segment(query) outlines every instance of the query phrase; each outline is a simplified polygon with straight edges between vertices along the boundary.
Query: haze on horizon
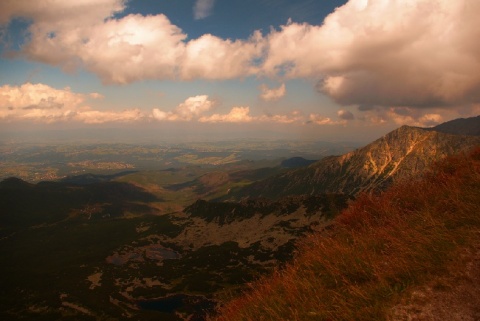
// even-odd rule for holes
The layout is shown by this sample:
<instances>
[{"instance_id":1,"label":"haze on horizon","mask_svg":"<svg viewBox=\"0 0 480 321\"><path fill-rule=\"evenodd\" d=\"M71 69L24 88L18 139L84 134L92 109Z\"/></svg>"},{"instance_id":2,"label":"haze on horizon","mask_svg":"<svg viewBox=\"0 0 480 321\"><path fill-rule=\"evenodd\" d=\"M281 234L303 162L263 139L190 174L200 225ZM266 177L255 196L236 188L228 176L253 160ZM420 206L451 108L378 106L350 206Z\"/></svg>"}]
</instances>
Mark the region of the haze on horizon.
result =
<instances>
[{"instance_id":1,"label":"haze on horizon","mask_svg":"<svg viewBox=\"0 0 480 321\"><path fill-rule=\"evenodd\" d=\"M182 136L186 139L251 138L266 139L281 138L335 141L370 141L401 125L429 127L456 118L480 115L480 26L480 2L476 0L342 0L328 1L296 0L225 1L203 0L189 1L99 0L50 1L3 0L0 4L0 133L3 139L25 136L38 137L38 132L83 136L109 132L108 138L122 130L124 137L142 137L143 133L164 139Z\"/></svg>"}]
</instances>

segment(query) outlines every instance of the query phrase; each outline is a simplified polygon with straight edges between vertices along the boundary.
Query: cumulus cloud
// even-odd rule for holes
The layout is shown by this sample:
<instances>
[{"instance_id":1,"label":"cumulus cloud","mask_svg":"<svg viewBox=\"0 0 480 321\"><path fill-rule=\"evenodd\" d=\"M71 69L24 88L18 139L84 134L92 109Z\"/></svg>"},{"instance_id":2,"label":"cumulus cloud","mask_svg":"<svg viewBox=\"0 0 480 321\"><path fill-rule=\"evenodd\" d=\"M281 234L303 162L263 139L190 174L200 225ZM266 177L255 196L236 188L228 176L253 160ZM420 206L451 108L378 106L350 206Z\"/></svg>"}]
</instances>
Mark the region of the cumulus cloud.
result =
<instances>
[{"instance_id":1,"label":"cumulus cloud","mask_svg":"<svg viewBox=\"0 0 480 321\"><path fill-rule=\"evenodd\" d=\"M286 87L284 82L280 87L270 89L267 85L263 84L260 87L261 92L260 97L262 100L267 101L274 101L278 100L286 95Z\"/></svg>"},{"instance_id":2,"label":"cumulus cloud","mask_svg":"<svg viewBox=\"0 0 480 321\"><path fill-rule=\"evenodd\" d=\"M55 89L43 84L35 84L27 83L21 86L13 86L5 85L0 88L0 120L21 119L48 122L52 122L67 118L84 102L85 98L83 95L74 93L67 87L63 89Z\"/></svg>"},{"instance_id":3,"label":"cumulus cloud","mask_svg":"<svg viewBox=\"0 0 480 321\"><path fill-rule=\"evenodd\" d=\"M196 20L203 19L211 15L215 1L216 0L196 0L193 10L194 12L194 17Z\"/></svg>"},{"instance_id":4,"label":"cumulus cloud","mask_svg":"<svg viewBox=\"0 0 480 321\"><path fill-rule=\"evenodd\" d=\"M247 41L237 40L224 40L209 34L204 35L197 39L192 40L187 43L184 48L184 54L178 62L179 78L186 80L198 78L215 80L239 78L258 73L259 67L251 62L262 54L262 37L259 32L255 32Z\"/></svg>"},{"instance_id":5,"label":"cumulus cloud","mask_svg":"<svg viewBox=\"0 0 480 321\"><path fill-rule=\"evenodd\" d=\"M29 38L21 50L23 54L33 60L61 66L67 70L82 66L96 74L106 83L126 83L148 79L174 79L179 80L202 79L220 80L253 76L264 76L276 79L308 78L318 83L317 88L340 104L361 106L364 112L390 107L431 108L476 104L480 103L480 58L480 21L480 1L476 0L351 0L328 16L321 26L290 22L263 35L258 30L248 39L224 39L208 34L189 40L183 31L162 14L149 16L133 15L117 18L113 15L125 9L125 0L83 0L71 1L51 0L46 6L43 2L22 0L5 0L0 2L0 23L6 25L13 17L24 17L32 21ZM194 8L198 18L208 16L213 6L213 1L198 0ZM264 88L266 100L281 96L283 85L276 89ZM280 90L274 94L271 90Z\"/></svg>"},{"instance_id":6,"label":"cumulus cloud","mask_svg":"<svg viewBox=\"0 0 480 321\"><path fill-rule=\"evenodd\" d=\"M249 107L235 107L227 114L214 114L210 116L205 116L199 119L200 122L209 122L216 123L220 122L235 123L241 123L250 122L255 119L249 115L250 111Z\"/></svg>"},{"instance_id":7,"label":"cumulus cloud","mask_svg":"<svg viewBox=\"0 0 480 321\"><path fill-rule=\"evenodd\" d=\"M326 18L322 26L292 23L268 35L268 51L263 70L271 76L282 72L289 78L308 77L321 77L319 88L342 105L383 106L408 106L416 108L447 106L480 101L480 43L474 40L480 36L480 21L474 13L480 11L480 2L473 0L408 0L404 1L384 0L351 0Z\"/></svg>"},{"instance_id":8,"label":"cumulus cloud","mask_svg":"<svg viewBox=\"0 0 480 321\"><path fill-rule=\"evenodd\" d=\"M252 122L261 123L269 123L290 124L294 123L303 124L305 123L305 118L303 114L299 111L293 111L287 114L274 114L276 115L268 114L254 116L250 114L250 107L233 107L228 114L214 114L210 116L204 116L199 119L200 122L217 123L248 123Z\"/></svg>"},{"instance_id":9,"label":"cumulus cloud","mask_svg":"<svg viewBox=\"0 0 480 321\"><path fill-rule=\"evenodd\" d=\"M87 123L123 122L136 121L145 117L139 110L127 110L119 112L113 111L102 111L94 110L84 103L89 98L102 98L98 93L86 94L73 93L69 87L61 89L56 89L44 84L35 84L27 83L20 86L13 86L5 85L0 88L0 121L5 121L20 120L47 123L66 121L75 121Z\"/></svg>"},{"instance_id":10,"label":"cumulus cloud","mask_svg":"<svg viewBox=\"0 0 480 321\"><path fill-rule=\"evenodd\" d=\"M136 14L131 14L121 18L114 18L113 15L124 9L124 1L116 0L102 0L98 5L96 1L86 0L68 2L57 0L50 1L48 6L24 0L7 0L0 3L0 23L5 24L14 17L25 17L33 21L29 29L30 37L21 49L22 53L30 59L62 67L67 70L83 67L98 75L104 83L113 83L124 84L147 79L177 79L188 80L197 78L210 79L228 79L255 74L259 68L250 63L261 55L261 35L258 31L247 40L226 40L207 34L197 39L186 41L187 35L163 14L144 16Z\"/></svg>"},{"instance_id":11,"label":"cumulus cloud","mask_svg":"<svg viewBox=\"0 0 480 321\"><path fill-rule=\"evenodd\" d=\"M190 121L193 119L198 119L200 115L209 110L214 106L215 102L209 99L207 95L200 95L196 96L187 98L184 102L178 105L173 111L167 112L161 110L157 108L153 109L152 114L154 118L161 121L165 120L170 121Z\"/></svg>"}]
</instances>

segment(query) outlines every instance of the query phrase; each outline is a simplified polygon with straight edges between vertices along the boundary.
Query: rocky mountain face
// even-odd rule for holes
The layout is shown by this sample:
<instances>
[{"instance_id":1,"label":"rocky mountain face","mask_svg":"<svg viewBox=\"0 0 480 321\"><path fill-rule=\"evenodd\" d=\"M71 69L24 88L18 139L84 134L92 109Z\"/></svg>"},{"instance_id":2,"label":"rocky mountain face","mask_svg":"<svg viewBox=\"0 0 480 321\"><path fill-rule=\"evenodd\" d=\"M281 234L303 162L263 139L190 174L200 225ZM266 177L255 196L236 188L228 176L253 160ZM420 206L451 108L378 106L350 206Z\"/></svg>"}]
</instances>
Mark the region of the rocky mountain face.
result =
<instances>
[{"instance_id":1,"label":"rocky mountain face","mask_svg":"<svg viewBox=\"0 0 480 321\"><path fill-rule=\"evenodd\" d=\"M463 151L467 151L480 144L480 137L448 134L436 131L406 126L402 126L364 147L341 156L333 156L325 158L307 167L286 172L248 186L232 194L239 198L253 195L267 197L274 199L289 195L332 193L343 193L353 195L363 191L381 190L387 186L395 180L405 179L412 175L419 174L433 162L446 156Z\"/></svg>"}]
</instances>

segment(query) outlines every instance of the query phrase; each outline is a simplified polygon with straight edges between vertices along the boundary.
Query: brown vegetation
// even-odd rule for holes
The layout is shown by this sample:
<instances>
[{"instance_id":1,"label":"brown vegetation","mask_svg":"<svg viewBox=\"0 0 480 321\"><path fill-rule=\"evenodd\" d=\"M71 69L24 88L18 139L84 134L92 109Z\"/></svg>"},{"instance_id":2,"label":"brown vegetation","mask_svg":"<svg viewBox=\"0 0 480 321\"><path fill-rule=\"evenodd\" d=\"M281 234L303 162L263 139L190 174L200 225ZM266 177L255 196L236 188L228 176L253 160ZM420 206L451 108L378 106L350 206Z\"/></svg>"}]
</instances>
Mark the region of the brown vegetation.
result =
<instances>
[{"instance_id":1,"label":"brown vegetation","mask_svg":"<svg viewBox=\"0 0 480 321\"><path fill-rule=\"evenodd\" d=\"M213 320L387 320L391 314L393 307L410 295L414 289L443 277L454 268L461 269L458 258L480 240L480 147L467 155L463 154L445 159L434 166L432 170L420 178L397 184L380 195L363 194L338 217L334 226L330 231L310 236L304 241L294 262L285 268L252 284L250 291L224 305Z\"/></svg>"}]
</instances>

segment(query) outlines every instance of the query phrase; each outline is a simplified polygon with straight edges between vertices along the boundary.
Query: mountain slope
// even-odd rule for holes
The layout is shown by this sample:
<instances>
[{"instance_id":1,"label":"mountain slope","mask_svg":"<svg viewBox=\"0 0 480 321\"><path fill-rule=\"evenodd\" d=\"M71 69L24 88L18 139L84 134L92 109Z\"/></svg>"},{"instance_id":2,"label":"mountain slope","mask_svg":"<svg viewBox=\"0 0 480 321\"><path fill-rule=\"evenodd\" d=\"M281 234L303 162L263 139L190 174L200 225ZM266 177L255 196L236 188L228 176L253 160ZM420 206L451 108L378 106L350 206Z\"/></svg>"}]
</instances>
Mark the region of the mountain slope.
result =
<instances>
[{"instance_id":1,"label":"mountain slope","mask_svg":"<svg viewBox=\"0 0 480 321\"><path fill-rule=\"evenodd\" d=\"M386 187L395 180L404 179L421 172L435 161L458 152L468 150L480 144L480 137L453 135L414 127L402 126L370 144L364 147L341 156L333 156L325 158L307 167L287 172L253 184L238 191L233 195L240 197L246 197L252 195L275 198L291 195L328 193L335 193L356 194L362 191L380 190Z\"/></svg>"},{"instance_id":2,"label":"mountain slope","mask_svg":"<svg viewBox=\"0 0 480 321\"><path fill-rule=\"evenodd\" d=\"M210 319L219 321L254 320L467 320L477 320L480 301L480 292L474 282L480 278L478 259L480 239L479 231L480 227L480 148L466 156L448 157L421 178L396 184L380 195L364 194L339 216L329 231L315 234L305 240L295 260L284 269L251 285L251 290L221 307L218 316ZM442 309L431 311L432 296L427 296L424 291L417 291L422 286L430 286L440 304ZM418 314L427 307L433 315ZM413 306L404 306L405 302L412 302ZM438 296L443 296L444 300L438 300Z\"/></svg>"}]
</instances>

